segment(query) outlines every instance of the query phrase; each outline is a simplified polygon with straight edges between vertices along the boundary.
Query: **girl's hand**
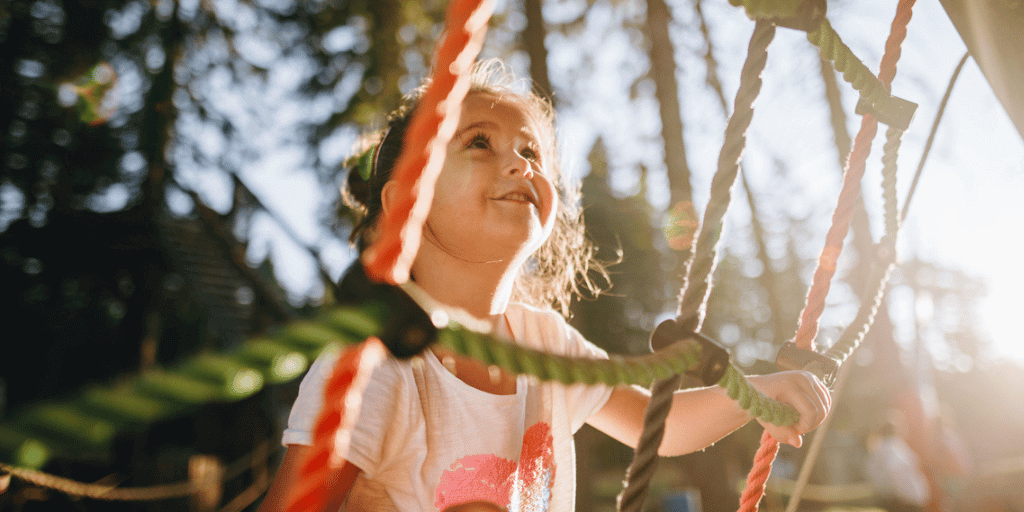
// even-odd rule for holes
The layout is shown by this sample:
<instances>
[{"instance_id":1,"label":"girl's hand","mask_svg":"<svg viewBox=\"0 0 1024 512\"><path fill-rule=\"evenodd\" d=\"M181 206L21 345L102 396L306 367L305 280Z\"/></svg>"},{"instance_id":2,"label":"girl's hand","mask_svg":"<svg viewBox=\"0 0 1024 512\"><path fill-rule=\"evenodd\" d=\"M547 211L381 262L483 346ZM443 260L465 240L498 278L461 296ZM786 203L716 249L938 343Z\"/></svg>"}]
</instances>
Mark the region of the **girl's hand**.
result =
<instances>
[{"instance_id":1,"label":"girl's hand","mask_svg":"<svg viewBox=\"0 0 1024 512\"><path fill-rule=\"evenodd\" d=\"M799 448L802 444L802 435L814 429L823 421L831 407L831 399L830 392L818 378L806 371L787 371L767 375L753 376L749 378L754 387L769 397L792 406L796 409L800 417L797 423L788 427L774 425L759 419L759 423L778 441Z\"/></svg>"}]
</instances>

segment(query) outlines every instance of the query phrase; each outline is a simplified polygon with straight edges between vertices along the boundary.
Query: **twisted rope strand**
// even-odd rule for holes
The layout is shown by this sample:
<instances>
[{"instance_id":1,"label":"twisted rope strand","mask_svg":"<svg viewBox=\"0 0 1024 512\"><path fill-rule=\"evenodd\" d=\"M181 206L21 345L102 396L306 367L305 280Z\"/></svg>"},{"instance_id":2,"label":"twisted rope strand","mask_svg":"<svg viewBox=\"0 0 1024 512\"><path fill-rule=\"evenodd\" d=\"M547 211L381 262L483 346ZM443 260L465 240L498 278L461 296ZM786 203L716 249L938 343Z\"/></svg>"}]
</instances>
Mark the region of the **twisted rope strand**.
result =
<instances>
[{"instance_id":1,"label":"twisted rope strand","mask_svg":"<svg viewBox=\"0 0 1024 512\"><path fill-rule=\"evenodd\" d=\"M437 178L443 166L446 148L455 132L461 112L461 106L470 86L470 76L474 60L480 52L493 6L492 0L453 0L448 11L448 30L437 48L435 65L431 81L410 121L402 152L396 163L393 180L397 183L394 208L380 220L380 233L374 244L368 248L363 257L368 275L377 281L400 285L408 280L410 268L419 246L423 224L429 211Z\"/></svg>"},{"instance_id":2,"label":"twisted rope strand","mask_svg":"<svg viewBox=\"0 0 1024 512\"><path fill-rule=\"evenodd\" d=\"M779 452L779 443L768 432L764 430L759 447L756 453L751 471L748 476L746 485L742 493L740 503L740 511L757 511L761 499L764 495L766 483L771 471L772 463Z\"/></svg>"},{"instance_id":3,"label":"twisted rope strand","mask_svg":"<svg viewBox=\"0 0 1024 512\"><path fill-rule=\"evenodd\" d=\"M873 138L877 132L877 120L872 115L865 115L853 149L849 157L843 185L826 239L800 319L794 341L799 347L814 350L814 339L817 334L819 321L844 242L861 188L860 183ZM901 0L897 7L897 12L892 23L884 54L880 64L879 81L885 95L895 73L897 61L901 53L900 47L906 35L906 27L909 22L915 0Z\"/></svg>"},{"instance_id":4,"label":"twisted rope strand","mask_svg":"<svg viewBox=\"0 0 1024 512\"><path fill-rule=\"evenodd\" d=\"M118 488L106 485L84 483L34 470L12 466L0 462L0 471L37 486L55 490L67 495L105 501L157 501L178 498L183 498L194 494L198 489L195 483L189 481L177 483L134 488Z\"/></svg>"},{"instance_id":5,"label":"twisted rope strand","mask_svg":"<svg viewBox=\"0 0 1024 512\"><path fill-rule=\"evenodd\" d=\"M933 144L936 134L952 92L954 86L970 54L969 52L965 52L956 67L950 79L946 90L941 100L933 121L932 125L916 170L907 194L904 199L903 208L901 214L901 221L906 217L909 206L917 188L919 180Z\"/></svg>"},{"instance_id":6,"label":"twisted rope strand","mask_svg":"<svg viewBox=\"0 0 1024 512\"><path fill-rule=\"evenodd\" d=\"M860 182L871 143L877 131L877 120L872 115L865 115L849 159L844 181L826 240L800 320L794 341L798 347L813 351L820 317L852 217L856 200L860 193ZM897 61L901 53L900 47L906 35L906 27L911 17L914 0L900 0L880 66L879 81L887 99L889 85L895 74ZM748 477L747 485L740 506L740 512L755 512L764 493L764 482L760 477L770 470L774 455L757 457ZM836 60L836 67L843 70L844 77L871 100L880 94L870 82L860 81L864 90L851 80L858 78L847 71L856 68L858 74L863 64L847 60ZM841 44L837 38L828 45L828 56L818 35L832 30L826 19L822 24L821 29L808 34L809 39L822 47L822 57L838 59L843 53L833 51ZM864 315L858 314L860 324L852 324L849 328L858 333L854 346L860 342L873 321L877 306L860 308ZM898 148L899 132L890 130L890 143L887 143L886 168L894 174L891 180L894 187L895 156L891 156ZM778 453L778 442L768 435L764 435L758 454ZM879 291L875 298L879 305L890 266L886 269L880 278ZM887 221L887 229L899 227L897 223ZM895 235L890 239L894 253ZM894 135L897 142L892 143Z\"/></svg>"},{"instance_id":7,"label":"twisted rope strand","mask_svg":"<svg viewBox=\"0 0 1024 512\"><path fill-rule=\"evenodd\" d=\"M717 246L724 223L724 218L731 200L732 189L736 181L746 140L746 132L752 120L754 103L762 86L761 74L766 64L768 46L774 38L775 26L768 22L758 21L748 45L748 56L741 71L740 86L734 101L733 112L728 123L718 161L718 170L712 180L709 202L698 234L694 252L688 265L687 274L677 316L685 330L698 330L703 321L716 263Z\"/></svg>"},{"instance_id":8,"label":"twisted rope strand","mask_svg":"<svg viewBox=\"0 0 1024 512\"><path fill-rule=\"evenodd\" d=\"M726 128L725 139L711 187L711 198L706 209L693 254L687 266L687 274L681 293L678 320L683 330L698 332L705 316L708 296L711 288L717 253L717 244L721 234L725 214L731 200L731 192L739 171L739 166L746 140L746 132L753 117L753 105L762 86L761 74L766 64L768 46L775 36L775 27L771 22L757 21L748 46L748 55L741 72L741 84L734 102L733 113ZM679 388L681 377L674 377L656 381L652 386L652 395L645 413L644 425L639 444L626 475L625 487L618 497L618 511L637 512L643 508L648 487L657 465L659 448L665 432L665 421L670 410L674 391ZM734 386L737 396L743 388ZM757 396L748 393L743 396Z\"/></svg>"},{"instance_id":9,"label":"twisted rope strand","mask_svg":"<svg viewBox=\"0 0 1024 512\"><path fill-rule=\"evenodd\" d=\"M664 436L664 425L672 404L671 398L675 390L679 389L683 379L679 373L656 381L651 385L652 397L644 415L644 426L635 455L625 474L622 491L617 498L617 509L621 511L638 511L642 509L646 498L646 491L657 467L657 453ZM654 397L666 397L670 398L655 400ZM652 457L647 452L654 452ZM653 429L647 426L654 425Z\"/></svg>"}]
</instances>

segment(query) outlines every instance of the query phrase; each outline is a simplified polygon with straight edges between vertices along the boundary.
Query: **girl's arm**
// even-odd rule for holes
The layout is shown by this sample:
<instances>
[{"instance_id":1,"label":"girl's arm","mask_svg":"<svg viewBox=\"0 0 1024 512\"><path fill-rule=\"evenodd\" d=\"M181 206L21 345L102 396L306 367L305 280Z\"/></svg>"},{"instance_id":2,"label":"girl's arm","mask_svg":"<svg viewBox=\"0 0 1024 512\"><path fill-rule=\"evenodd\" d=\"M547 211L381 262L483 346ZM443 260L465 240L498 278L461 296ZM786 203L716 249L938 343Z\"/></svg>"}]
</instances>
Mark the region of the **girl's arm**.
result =
<instances>
[{"instance_id":1,"label":"girl's arm","mask_svg":"<svg viewBox=\"0 0 1024 512\"><path fill-rule=\"evenodd\" d=\"M716 386L676 391L666 423L666 432L658 454L665 456L681 455L705 448L748 422L752 417L726 395L724 389ZM749 377L751 383L765 395L794 406L800 414L800 421L792 427L781 427L761 422L773 437L781 442L798 447L803 443L801 435L816 428L825 417L831 405L831 398L827 389L816 377L806 371L789 371L768 375ZM606 404L589 418L588 423L623 443L636 449L643 427L643 419L650 396L649 390L635 386L616 388Z\"/></svg>"},{"instance_id":2,"label":"girl's arm","mask_svg":"<svg viewBox=\"0 0 1024 512\"><path fill-rule=\"evenodd\" d=\"M290 444L287 448L281 464L261 505L257 512L280 512L286 509L289 494L297 483L300 473L300 466L310 446ZM356 478L361 470L352 463L345 461L340 471L336 473L329 487L331 491L322 510L340 510Z\"/></svg>"}]
</instances>

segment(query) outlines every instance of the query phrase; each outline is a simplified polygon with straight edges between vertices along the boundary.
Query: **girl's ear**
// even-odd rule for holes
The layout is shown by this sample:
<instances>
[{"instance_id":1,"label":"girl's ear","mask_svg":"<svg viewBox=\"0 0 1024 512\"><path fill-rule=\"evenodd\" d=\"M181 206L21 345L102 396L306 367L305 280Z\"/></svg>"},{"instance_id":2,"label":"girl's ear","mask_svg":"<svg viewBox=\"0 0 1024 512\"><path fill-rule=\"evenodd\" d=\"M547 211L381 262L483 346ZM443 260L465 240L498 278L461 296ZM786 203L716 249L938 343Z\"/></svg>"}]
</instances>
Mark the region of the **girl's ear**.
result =
<instances>
[{"instance_id":1,"label":"girl's ear","mask_svg":"<svg viewBox=\"0 0 1024 512\"><path fill-rule=\"evenodd\" d=\"M383 186L381 193L382 214L388 215L391 207L397 199L396 195L398 192L397 184L392 179Z\"/></svg>"}]
</instances>

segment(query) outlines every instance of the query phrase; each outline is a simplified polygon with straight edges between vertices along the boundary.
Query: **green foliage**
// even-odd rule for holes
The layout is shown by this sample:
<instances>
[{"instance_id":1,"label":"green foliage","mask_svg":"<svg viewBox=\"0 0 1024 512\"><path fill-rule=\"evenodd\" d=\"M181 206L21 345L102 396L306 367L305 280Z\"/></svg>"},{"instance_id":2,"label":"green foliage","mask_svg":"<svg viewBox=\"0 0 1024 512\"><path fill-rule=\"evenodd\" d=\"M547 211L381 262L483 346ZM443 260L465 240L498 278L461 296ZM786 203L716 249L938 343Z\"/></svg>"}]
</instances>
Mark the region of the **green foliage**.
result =
<instances>
[{"instance_id":1,"label":"green foliage","mask_svg":"<svg viewBox=\"0 0 1024 512\"><path fill-rule=\"evenodd\" d=\"M645 186L631 196L617 197L610 186L607 154L602 141L598 139L590 153L590 171L583 183L583 203L588 235L598 248L597 256L599 260L619 263L610 268L612 286L609 291L593 299L584 299L573 307L573 323L587 338L609 351L617 353L641 353L647 351L649 334L653 329L656 317L672 306L669 302L675 292L666 288L664 283L671 281L664 272L665 246L664 239L652 222L653 209L647 201Z\"/></svg>"}]
</instances>

